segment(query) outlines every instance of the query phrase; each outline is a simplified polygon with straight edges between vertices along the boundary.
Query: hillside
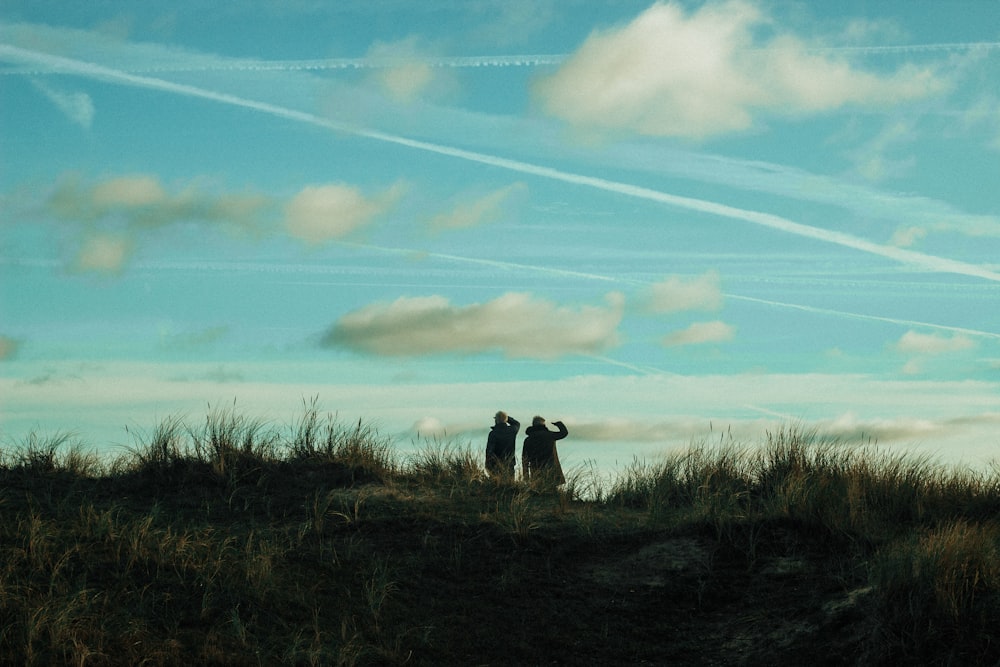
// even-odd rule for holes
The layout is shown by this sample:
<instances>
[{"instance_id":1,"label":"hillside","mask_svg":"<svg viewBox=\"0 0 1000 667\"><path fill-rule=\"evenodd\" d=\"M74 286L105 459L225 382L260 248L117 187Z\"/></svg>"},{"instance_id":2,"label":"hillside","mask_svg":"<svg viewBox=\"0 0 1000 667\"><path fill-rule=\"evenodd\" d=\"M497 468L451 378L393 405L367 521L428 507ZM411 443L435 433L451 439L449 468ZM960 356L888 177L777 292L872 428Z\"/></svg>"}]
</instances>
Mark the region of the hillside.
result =
<instances>
[{"instance_id":1,"label":"hillside","mask_svg":"<svg viewBox=\"0 0 1000 667\"><path fill-rule=\"evenodd\" d=\"M395 460L391 443L361 424L347 428L309 413L285 436L256 421L220 412L195 431L171 419L140 440L131 455L107 462L62 438L28 441L6 449L0 468L0 655L7 664L575 665L682 665L997 664L1000 577L999 484L995 476L974 474L782 431L757 447L696 447L654 465L638 465L605 489L579 470L560 491L485 478L474 450L439 443L404 461Z\"/></svg>"}]
</instances>

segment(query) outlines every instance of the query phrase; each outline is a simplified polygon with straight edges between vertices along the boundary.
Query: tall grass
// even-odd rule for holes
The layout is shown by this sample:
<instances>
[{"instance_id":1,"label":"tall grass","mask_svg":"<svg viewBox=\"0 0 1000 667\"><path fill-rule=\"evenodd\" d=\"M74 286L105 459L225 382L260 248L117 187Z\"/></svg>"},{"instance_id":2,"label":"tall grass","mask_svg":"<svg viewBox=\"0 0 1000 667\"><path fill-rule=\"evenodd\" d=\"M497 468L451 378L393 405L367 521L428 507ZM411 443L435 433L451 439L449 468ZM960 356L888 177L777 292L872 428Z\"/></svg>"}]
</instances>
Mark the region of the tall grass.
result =
<instances>
[{"instance_id":1,"label":"tall grass","mask_svg":"<svg viewBox=\"0 0 1000 667\"><path fill-rule=\"evenodd\" d=\"M32 436L0 452L0 656L17 664L213 663L404 664L415 651L433 652L433 622L413 615L416 603L407 582L428 572L476 572L472 553L538 554L543 532L555 525L571 543L597 543L610 533L692 533L709 536L728 557L741 559L751 573L779 531L795 531L820 549L840 550L871 592L866 598L867 655L873 660L976 663L1000 654L991 637L1000 608L1000 473L948 469L926 458L887 453L870 444L850 445L791 428L775 431L757 446L726 442L695 445L652 462L636 461L606 486L594 470L573 471L559 491L510 479L491 480L482 469L482 453L468 444L430 441L404 457L374 427L319 413L315 400L305 403L302 417L286 429L237 414L233 407L212 410L197 428L171 416L148 433L134 433L134 446L109 462L88 451L72 435ZM418 543L392 543L395 527L418 516L427 526ZM506 564L495 585L505 592L517 587L516 569ZM372 535L389 536L388 546L374 542Z\"/></svg>"},{"instance_id":2,"label":"tall grass","mask_svg":"<svg viewBox=\"0 0 1000 667\"><path fill-rule=\"evenodd\" d=\"M708 521L789 520L823 529L827 533L880 543L916 526L962 517L985 520L1000 511L997 477L966 470L950 470L925 457L886 453L870 445L855 445L820 439L811 434L790 429L768 434L767 441L757 448L745 445L697 446L670 454L656 464L636 461L612 484L606 501L623 507L643 508L654 518L676 518L678 514Z\"/></svg>"},{"instance_id":3,"label":"tall grass","mask_svg":"<svg viewBox=\"0 0 1000 667\"><path fill-rule=\"evenodd\" d=\"M58 472L72 476L85 477L102 473L105 463L93 449L89 449L72 433L59 432L49 436L41 436L33 432L9 448L0 449L0 469L30 473L51 473Z\"/></svg>"},{"instance_id":4,"label":"tall grass","mask_svg":"<svg viewBox=\"0 0 1000 667\"><path fill-rule=\"evenodd\" d=\"M317 405L317 399L313 399L304 402L303 416L292 426L291 438L287 446L287 457L292 462L342 466L353 479L388 481L397 473L398 465L393 454L391 441L378 433L376 429L360 420L351 426L341 423L334 414L321 415Z\"/></svg>"},{"instance_id":5,"label":"tall grass","mask_svg":"<svg viewBox=\"0 0 1000 667\"><path fill-rule=\"evenodd\" d=\"M480 457L468 444L432 439L419 442L416 451L408 456L403 470L415 479L436 486L445 486L454 489L478 484L486 480L486 475L480 463Z\"/></svg>"},{"instance_id":6,"label":"tall grass","mask_svg":"<svg viewBox=\"0 0 1000 667\"><path fill-rule=\"evenodd\" d=\"M987 656L996 651L993 635L1000 609L1000 528L994 521L979 524L957 519L926 528L891 543L877 553L870 567L870 580L877 595L874 600L878 633L876 647L883 656L906 655L910 660L959 664L983 664Z\"/></svg>"}]
</instances>

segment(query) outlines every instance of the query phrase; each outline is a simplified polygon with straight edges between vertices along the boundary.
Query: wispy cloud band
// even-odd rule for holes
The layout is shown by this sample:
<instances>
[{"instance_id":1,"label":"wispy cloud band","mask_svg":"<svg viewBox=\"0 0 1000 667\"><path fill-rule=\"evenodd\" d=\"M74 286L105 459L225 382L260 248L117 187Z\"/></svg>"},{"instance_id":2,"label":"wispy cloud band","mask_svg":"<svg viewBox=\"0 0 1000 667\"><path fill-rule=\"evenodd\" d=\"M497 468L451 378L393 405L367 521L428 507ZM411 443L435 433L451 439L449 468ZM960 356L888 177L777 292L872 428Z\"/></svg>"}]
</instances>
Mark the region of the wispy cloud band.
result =
<instances>
[{"instance_id":1,"label":"wispy cloud band","mask_svg":"<svg viewBox=\"0 0 1000 667\"><path fill-rule=\"evenodd\" d=\"M96 64L22 48L7 44L0 44L0 57L17 62L37 63L71 73L117 83L156 90L223 103L358 136L548 179L582 186L730 219L740 220L791 234L880 256L923 270L952 273L1000 282L1000 273L977 265L878 243L844 233L803 224L773 214L736 207L716 202L673 194L627 183L574 173L512 159L409 138L375 130L352 126L293 109L226 93L152 77L136 75Z\"/></svg>"}]
</instances>

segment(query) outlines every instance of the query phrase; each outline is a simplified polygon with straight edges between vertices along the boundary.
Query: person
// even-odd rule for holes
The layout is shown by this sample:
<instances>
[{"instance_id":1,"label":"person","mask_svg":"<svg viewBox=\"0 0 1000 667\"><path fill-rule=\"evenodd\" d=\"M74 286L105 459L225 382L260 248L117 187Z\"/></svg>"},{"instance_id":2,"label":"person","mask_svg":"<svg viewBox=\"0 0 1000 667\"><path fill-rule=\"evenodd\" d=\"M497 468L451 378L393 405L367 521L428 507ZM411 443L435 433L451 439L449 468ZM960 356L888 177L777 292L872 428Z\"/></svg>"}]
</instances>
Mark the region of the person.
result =
<instances>
[{"instance_id":1,"label":"person","mask_svg":"<svg viewBox=\"0 0 1000 667\"><path fill-rule=\"evenodd\" d=\"M522 455L523 475L526 481L540 481L544 484L558 486L565 483L565 479L559 460L555 442L568 436L568 431L563 422L559 421L552 422L559 430L554 432L548 428L543 417L535 416L532 421L532 425L525 430L526 437L522 447Z\"/></svg>"},{"instance_id":2,"label":"person","mask_svg":"<svg viewBox=\"0 0 1000 667\"><path fill-rule=\"evenodd\" d=\"M498 411L494 418L495 423L488 436L486 448L486 469L492 477L508 477L512 479L514 475L516 453L516 440L520 425L518 421L503 411Z\"/></svg>"}]
</instances>

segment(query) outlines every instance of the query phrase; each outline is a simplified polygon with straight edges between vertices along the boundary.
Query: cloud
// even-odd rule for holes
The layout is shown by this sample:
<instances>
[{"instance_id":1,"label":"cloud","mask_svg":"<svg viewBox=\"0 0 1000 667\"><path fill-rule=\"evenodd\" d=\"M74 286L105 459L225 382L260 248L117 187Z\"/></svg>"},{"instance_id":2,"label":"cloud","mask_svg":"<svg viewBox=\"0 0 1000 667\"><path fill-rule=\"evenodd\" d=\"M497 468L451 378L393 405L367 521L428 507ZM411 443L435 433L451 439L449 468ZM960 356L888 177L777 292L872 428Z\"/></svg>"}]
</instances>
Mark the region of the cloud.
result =
<instances>
[{"instance_id":1,"label":"cloud","mask_svg":"<svg viewBox=\"0 0 1000 667\"><path fill-rule=\"evenodd\" d=\"M407 103L432 93L441 93L454 87L450 72L441 68L433 68L432 61L426 55L426 47L420 44L417 38L412 36L396 42L375 42L368 51L366 61L372 69L371 77L390 97L399 102Z\"/></svg>"},{"instance_id":2,"label":"cloud","mask_svg":"<svg viewBox=\"0 0 1000 667\"><path fill-rule=\"evenodd\" d=\"M437 230L471 228L493 221L502 215L504 204L510 199L527 191L527 187L524 183L518 182L476 198L457 202L451 210L435 217L430 223L431 228Z\"/></svg>"},{"instance_id":3,"label":"cloud","mask_svg":"<svg viewBox=\"0 0 1000 667\"><path fill-rule=\"evenodd\" d=\"M270 198L254 193L212 193L195 183L186 184L171 193L155 175L143 174L120 175L92 182L72 173L61 178L44 204L45 210L55 218L76 223L87 223L88 231L70 267L73 271L119 273L129 261L140 232L186 222L205 222L224 225L236 229L253 228L260 225L262 215L271 205Z\"/></svg>"},{"instance_id":4,"label":"cloud","mask_svg":"<svg viewBox=\"0 0 1000 667\"><path fill-rule=\"evenodd\" d=\"M694 279L685 279L679 276L672 276L651 286L648 301L648 308L654 313L670 313L695 310L708 311L716 311L722 307L723 299L719 274L715 271L710 271Z\"/></svg>"},{"instance_id":5,"label":"cloud","mask_svg":"<svg viewBox=\"0 0 1000 667\"><path fill-rule=\"evenodd\" d=\"M899 262L932 270L974 276L1000 282L1000 274L988 268L873 242L844 233L803 224L775 215L747 209L742 209L711 201L680 196L635 185L567 172L526 162L424 141L341 123L287 107L204 88L171 82L159 78L130 74L122 70L0 43L0 57L37 66L57 68L87 77L113 81L126 85L169 92L187 97L211 100L220 103L254 110L267 114L376 140L558 181L576 184L633 197L747 222L889 258ZM993 218L985 218L984 225L997 226Z\"/></svg>"},{"instance_id":6,"label":"cloud","mask_svg":"<svg viewBox=\"0 0 1000 667\"><path fill-rule=\"evenodd\" d=\"M895 349L903 354L926 355L939 355L972 349L976 348L976 342L965 335L954 335L949 337L938 334L924 334L911 330L903 335L895 345Z\"/></svg>"},{"instance_id":7,"label":"cloud","mask_svg":"<svg viewBox=\"0 0 1000 667\"><path fill-rule=\"evenodd\" d=\"M902 416L891 418L859 418L855 413L848 411L831 420L820 420L814 425L818 434L832 437L847 442L910 442L940 437L946 432L969 428L982 429L995 429L1000 423L1000 413L989 412L955 417L931 419L922 417Z\"/></svg>"},{"instance_id":8,"label":"cloud","mask_svg":"<svg viewBox=\"0 0 1000 667\"><path fill-rule=\"evenodd\" d=\"M905 417L874 419L860 419L852 412L847 412L831 420L821 420L815 424L817 435L851 443L884 442L921 440L941 432L943 428L942 424L929 419Z\"/></svg>"},{"instance_id":9,"label":"cloud","mask_svg":"<svg viewBox=\"0 0 1000 667\"><path fill-rule=\"evenodd\" d=\"M909 247L915 244L926 236L928 232L927 228L918 226L907 226L898 228L894 233L890 240L890 244L900 247Z\"/></svg>"},{"instance_id":10,"label":"cloud","mask_svg":"<svg viewBox=\"0 0 1000 667\"><path fill-rule=\"evenodd\" d=\"M601 442L617 442L628 441L633 442L666 443L681 439L689 439L698 434L704 434L707 420L698 418L686 418L680 417L667 420L659 420L655 421L615 417L610 417L601 420L573 421L568 423L574 439Z\"/></svg>"},{"instance_id":11,"label":"cloud","mask_svg":"<svg viewBox=\"0 0 1000 667\"><path fill-rule=\"evenodd\" d=\"M910 330L901 337L893 346L896 351L910 357L901 368L901 372L905 375L916 375L924 373L931 358L960 352L976 348L978 344L973 339L965 335L957 333L949 337L939 334L925 334Z\"/></svg>"},{"instance_id":12,"label":"cloud","mask_svg":"<svg viewBox=\"0 0 1000 667\"><path fill-rule=\"evenodd\" d=\"M818 52L793 34L777 34L768 42L757 42L754 33L762 26L772 27L774 22L753 3L742 0L708 3L688 15L679 3L656 3L625 26L591 34L581 47L556 73L539 81L534 91L546 112L580 127L610 130L621 129L645 135L702 138L751 128L759 112L793 115L818 113L848 105L879 106L920 98L944 89L944 85L931 70L905 66L889 77L854 69L848 62L828 52Z\"/></svg>"},{"instance_id":13,"label":"cloud","mask_svg":"<svg viewBox=\"0 0 1000 667\"><path fill-rule=\"evenodd\" d=\"M8 337L9 336L0 335L0 361L12 359L17 353L21 343L16 339Z\"/></svg>"},{"instance_id":14,"label":"cloud","mask_svg":"<svg viewBox=\"0 0 1000 667\"><path fill-rule=\"evenodd\" d=\"M670 334L663 339L663 345L669 347L687 345L726 342L732 340L735 334L735 328L731 325L721 321L711 321L707 322L697 322L682 330Z\"/></svg>"},{"instance_id":15,"label":"cloud","mask_svg":"<svg viewBox=\"0 0 1000 667\"><path fill-rule=\"evenodd\" d=\"M474 44L510 44L525 41L530 37L539 33L556 19L557 13L555 9L556 3L552 0L506 0L500 3L471 3L467 6L470 11L487 14L487 23L472 30L468 36Z\"/></svg>"},{"instance_id":16,"label":"cloud","mask_svg":"<svg viewBox=\"0 0 1000 667\"><path fill-rule=\"evenodd\" d=\"M101 211L106 211L118 208L135 208L159 205L167 201L167 196L162 186L157 178L147 175L135 175L113 178L98 184L91 190L91 197L96 208Z\"/></svg>"},{"instance_id":17,"label":"cloud","mask_svg":"<svg viewBox=\"0 0 1000 667\"><path fill-rule=\"evenodd\" d=\"M256 224L260 215L271 203L267 197L255 193L218 195L207 191L194 183L188 184L171 194L154 174L129 174L89 183L75 175L66 176L57 184L47 203L47 209L56 216L66 220L91 222L120 221L133 228L153 228L181 222L194 221L220 222L239 227L251 227Z\"/></svg>"},{"instance_id":18,"label":"cloud","mask_svg":"<svg viewBox=\"0 0 1000 667\"><path fill-rule=\"evenodd\" d=\"M95 112L92 99L88 94L80 92L71 93L62 91L39 79L33 78L30 80L33 86L42 93L62 112L74 123L85 129L90 129Z\"/></svg>"},{"instance_id":19,"label":"cloud","mask_svg":"<svg viewBox=\"0 0 1000 667\"><path fill-rule=\"evenodd\" d=\"M73 269L80 272L119 273L124 267L132 253L132 244L130 240L119 235L97 233L88 237L79 250L72 265Z\"/></svg>"},{"instance_id":20,"label":"cloud","mask_svg":"<svg viewBox=\"0 0 1000 667\"><path fill-rule=\"evenodd\" d=\"M435 417L423 417L415 422L411 427L411 431L419 437L424 438L438 438L447 436L448 430L445 424L439 419Z\"/></svg>"},{"instance_id":21,"label":"cloud","mask_svg":"<svg viewBox=\"0 0 1000 667\"><path fill-rule=\"evenodd\" d=\"M508 357L549 359L571 354L589 354L604 350L617 343L616 330L623 313L623 297L618 293L608 294L606 306L587 306L576 309L559 305L522 293L508 293L490 302L457 307L441 296L402 298L388 304L374 304L345 315L324 336L321 344L331 347L341 347L369 354L392 356L414 356L445 353L467 354L500 351Z\"/></svg>"},{"instance_id":22,"label":"cloud","mask_svg":"<svg viewBox=\"0 0 1000 667\"><path fill-rule=\"evenodd\" d=\"M979 97L971 102L964 111L960 112L958 119L961 127L965 132L978 132L982 138L982 145L994 151L1000 151L1000 100L990 86L985 86L977 93ZM973 55L970 60L975 61L979 56Z\"/></svg>"},{"instance_id":23,"label":"cloud","mask_svg":"<svg viewBox=\"0 0 1000 667\"><path fill-rule=\"evenodd\" d=\"M897 228L890 240L891 245L903 248L912 246L933 232L939 233L952 232L971 237L1000 237L1000 222L988 216L959 216L955 218L947 218L936 222L920 225L908 225Z\"/></svg>"},{"instance_id":24,"label":"cloud","mask_svg":"<svg viewBox=\"0 0 1000 667\"><path fill-rule=\"evenodd\" d=\"M69 359L51 361L45 369L18 361L0 377L0 430L6 433L30 432L33 424L44 424L46 429L72 430L94 445L126 440L121 424L153 425L167 415L204 415L205 405L232 405L235 397L240 412L291 425L302 417L302 396L316 396L350 422L363 418L366 423L378 423L380 432L407 434L395 443L406 448L412 426L424 418L439 418L449 438L468 436L478 448L496 409L502 408L519 418L539 413L552 418L563 417L571 429L564 462L597 459L606 470L643 452L642 440L661 453L665 447L715 441L731 427L737 442L764 442L764 431L800 420L804 431L849 412L868 440L871 424L903 423L911 414L940 426L931 437L905 436L897 450L985 462L996 459L1000 381L882 379L871 373L738 374L730 375L575 375L553 380L505 380L503 371L492 372L480 380L383 382L386 365L374 358L296 360L284 359L246 361L238 369L248 379L224 384L208 380L219 361L183 362L108 361L97 364ZM765 408L766 423L747 411L748 403ZM50 381L30 382L44 370ZM354 378L359 381L329 382L330 377ZM659 432L665 436L662 445L651 439ZM841 425L843 433L853 424L845 420ZM621 441L611 439L618 427ZM886 443L884 429L877 436ZM607 419L613 426L599 427Z\"/></svg>"},{"instance_id":25,"label":"cloud","mask_svg":"<svg viewBox=\"0 0 1000 667\"><path fill-rule=\"evenodd\" d=\"M895 120L889 124L865 145L854 150L851 155L855 163L856 172L869 181L880 181L901 175L916 165L915 158L890 158L890 153L899 146L912 143L917 137L913 120Z\"/></svg>"},{"instance_id":26,"label":"cloud","mask_svg":"<svg viewBox=\"0 0 1000 667\"><path fill-rule=\"evenodd\" d=\"M402 194L404 186L397 184L373 197L366 197L359 188L343 183L330 184L305 187L288 202L285 208L285 225L291 235L307 242L315 244L342 237L369 224L374 218L390 209Z\"/></svg>"}]
</instances>

